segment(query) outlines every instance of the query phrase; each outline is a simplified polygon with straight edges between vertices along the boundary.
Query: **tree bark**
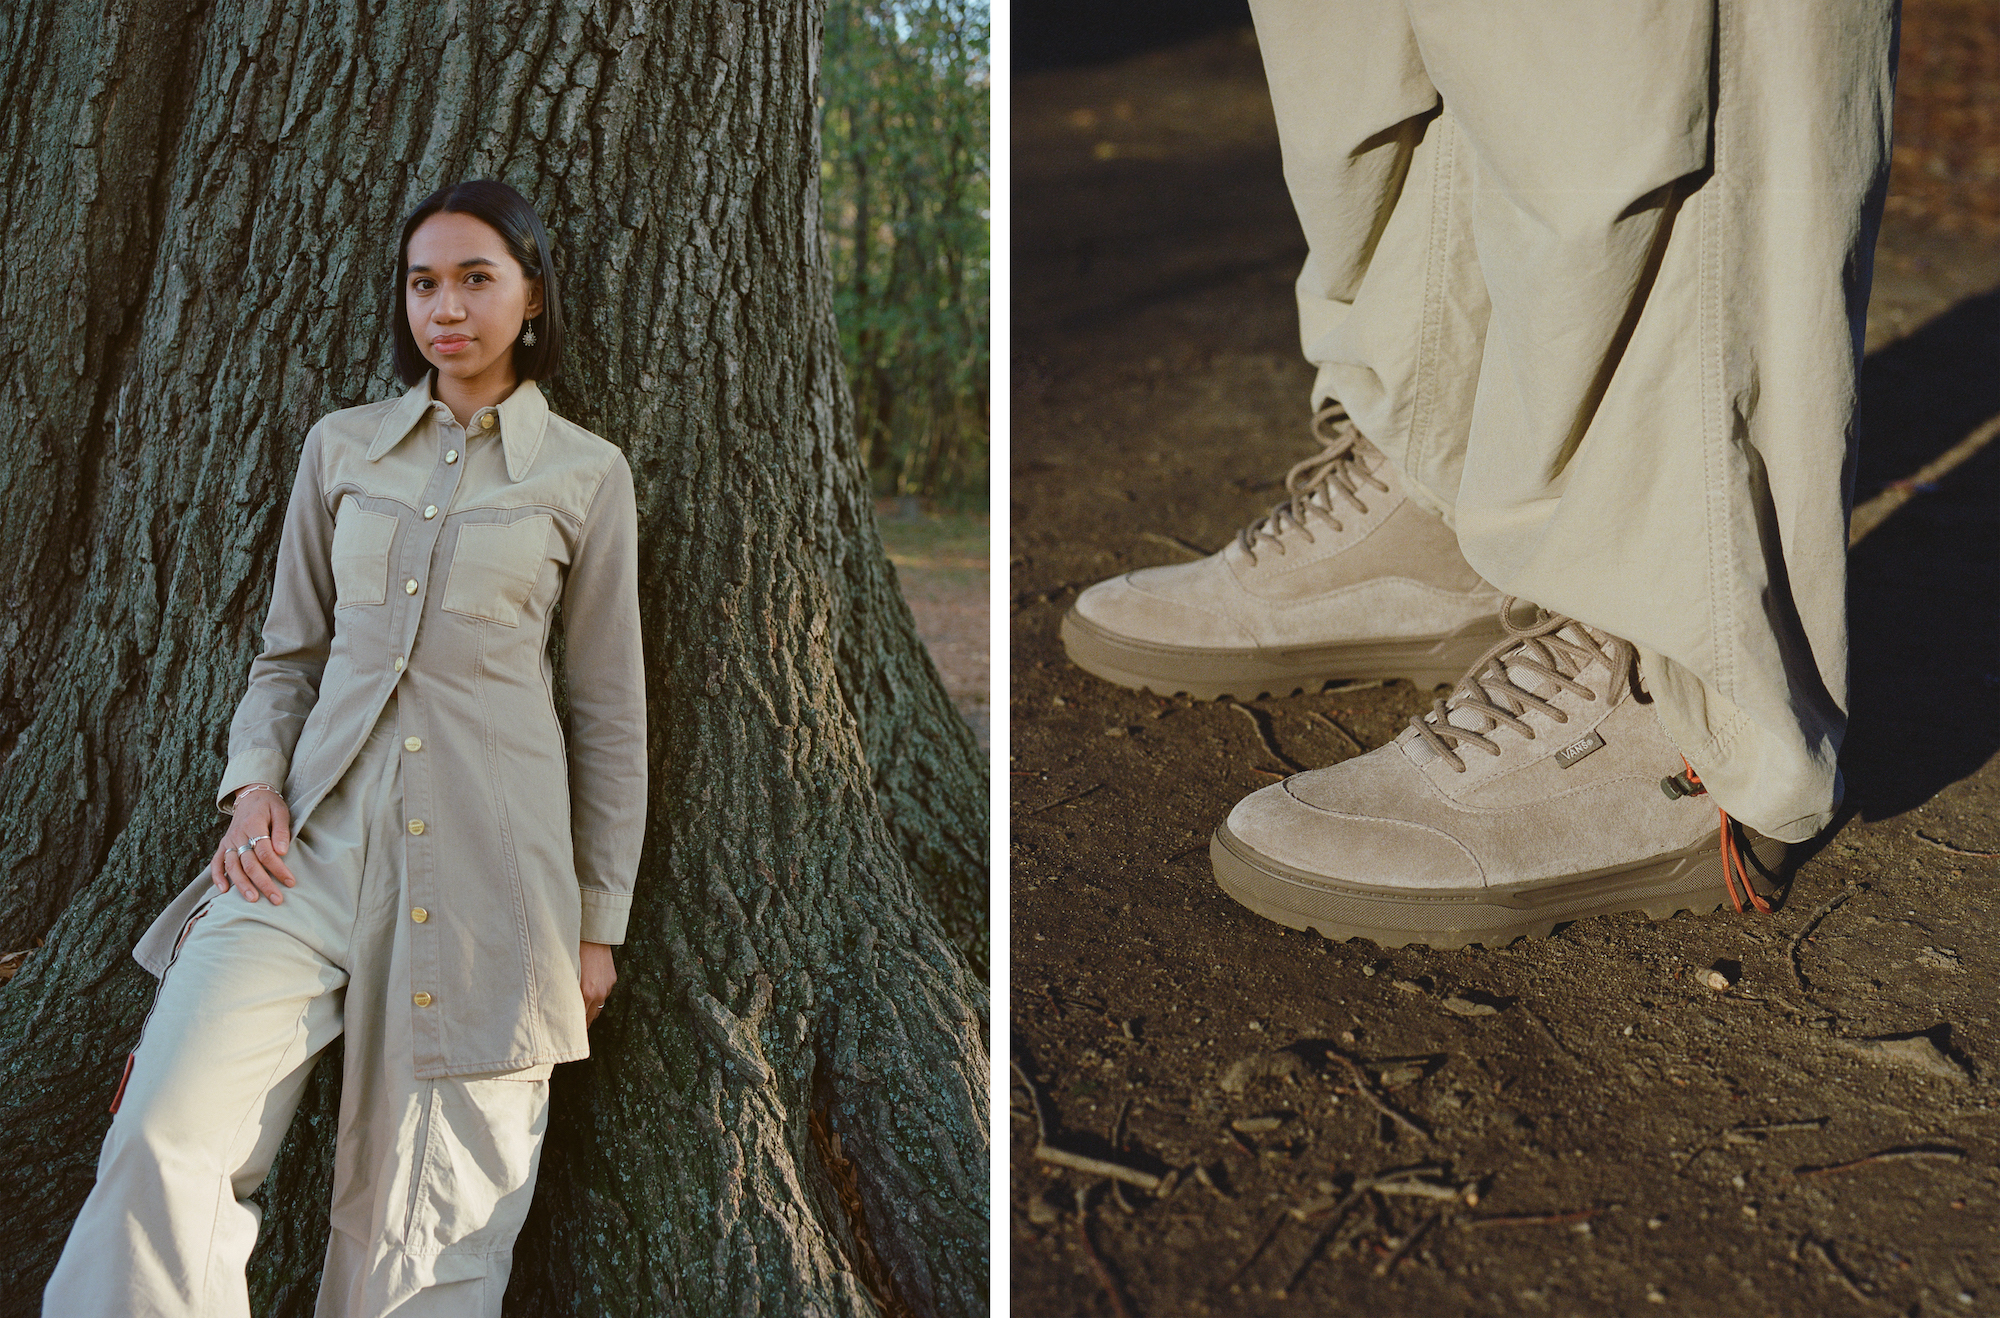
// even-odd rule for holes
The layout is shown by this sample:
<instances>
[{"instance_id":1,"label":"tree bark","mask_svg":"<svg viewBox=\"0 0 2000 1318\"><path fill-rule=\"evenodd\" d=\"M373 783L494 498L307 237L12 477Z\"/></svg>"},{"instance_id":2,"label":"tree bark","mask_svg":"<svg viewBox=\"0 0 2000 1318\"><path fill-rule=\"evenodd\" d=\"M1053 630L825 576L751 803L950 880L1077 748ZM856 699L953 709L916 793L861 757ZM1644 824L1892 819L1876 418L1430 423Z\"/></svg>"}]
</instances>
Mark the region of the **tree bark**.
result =
<instances>
[{"instance_id":1,"label":"tree bark","mask_svg":"<svg viewBox=\"0 0 2000 1318\"><path fill-rule=\"evenodd\" d=\"M111 1093L154 986L128 955L134 938L212 850L226 726L258 643L284 503L305 431L319 414L391 393L386 326L396 225L424 194L458 178L501 177L534 200L555 240L572 338L553 406L626 450L639 488L653 788L648 838L621 979L584 1062L560 1068L535 1208L516 1250L511 1314L982 1314L986 1301L985 768L915 634L877 537L832 322L818 209L814 87L820 20L813 0L338 5L310 0L31 0L0 13L0 173L10 260L0 263L0 589L0 952L47 940L0 993L0 1315L31 1314L90 1179ZM259 1314L309 1314L323 1247L339 1060L323 1058L272 1178L252 1286Z\"/></svg>"}]
</instances>

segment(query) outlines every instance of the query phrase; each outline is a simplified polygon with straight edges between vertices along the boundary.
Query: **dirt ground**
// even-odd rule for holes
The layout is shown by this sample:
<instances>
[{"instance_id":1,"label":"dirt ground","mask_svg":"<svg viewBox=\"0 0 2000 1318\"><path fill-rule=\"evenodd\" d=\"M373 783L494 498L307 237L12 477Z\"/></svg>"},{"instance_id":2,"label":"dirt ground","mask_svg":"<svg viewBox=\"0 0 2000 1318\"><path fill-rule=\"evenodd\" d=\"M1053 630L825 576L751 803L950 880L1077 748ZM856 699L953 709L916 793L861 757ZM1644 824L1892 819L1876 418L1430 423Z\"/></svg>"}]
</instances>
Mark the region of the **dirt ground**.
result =
<instances>
[{"instance_id":1,"label":"dirt ground","mask_svg":"<svg viewBox=\"0 0 2000 1318\"><path fill-rule=\"evenodd\" d=\"M1251 915L1216 889L1205 852L1208 834L1238 798L1287 774L1387 742L1431 696L1398 682L1243 705L1157 698L1101 683L1065 662L1056 627L1080 588L1119 571L1204 554L1277 499L1285 468L1313 450L1289 287L1304 251L1286 196L1256 53L1246 34L1020 80L1014 91L1014 392L1011 559L1012 1057L1034 1088L1049 1145L1165 1178L1153 1191L1036 1160L1037 1106L1017 1082L1011 1118L1011 1301L1016 1315L1537 1314L2000 1314L2000 1044L1994 991L2000 958L2000 442L1918 488L1852 554L1853 724L1839 826L1805 849L1776 914L1598 918L1498 950L1391 951L1291 932ZM1906 207L1882 238L1868 344L1859 500L1914 476L2000 411L2000 243L1915 226ZM1405 1172L1329 1228L1327 1206L1365 1178ZM1699 978L1719 962L1734 986L1718 991Z\"/></svg>"},{"instance_id":2,"label":"dirt ground","mask_svg":"<svg viewBox=\"0 0 2000 1318\"><path fill-rule=\"evenodd\" d=\"M990 747L990 593L989 521L982 515L905 507L902 500L878 500L878 526L919 632L939 670L947 692L973 729L983 752Z\"/></svg>"}]
</instances>

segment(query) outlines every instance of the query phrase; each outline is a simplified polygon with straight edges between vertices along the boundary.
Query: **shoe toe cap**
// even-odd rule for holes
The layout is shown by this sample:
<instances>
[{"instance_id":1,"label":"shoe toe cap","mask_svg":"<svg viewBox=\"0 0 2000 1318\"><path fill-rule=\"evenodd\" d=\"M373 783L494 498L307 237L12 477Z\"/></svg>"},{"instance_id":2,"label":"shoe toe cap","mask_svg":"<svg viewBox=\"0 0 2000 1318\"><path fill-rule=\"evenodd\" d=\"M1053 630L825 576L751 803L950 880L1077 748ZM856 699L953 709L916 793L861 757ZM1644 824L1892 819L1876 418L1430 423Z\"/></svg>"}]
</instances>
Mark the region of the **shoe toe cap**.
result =
<instances>
[{"instance_id":1,"label":"shoe toe cap","mask_svg":"<svg viewBox=\"0 0 2000 1318\"><path fill-rule=\"evenodd\" d=\"M1193 563L1140 570L1094 584L1079 595L1073 609L1081 619L1112 635L1144 643L1182 648L1209 647L1222 648L1255 647L1257 636L1227 613L1226 583L1214 579L1211 559Z\"/></svg>"},{"instance_id":2,"label":"shoe toe cap","mask_svg":"<svg viewBox=\"0 0 2000 1318\"><path fill-rule=\"evenodd\" d=\"M1367 888L1459 890L1483 886L1483 875L1471 852L1449 833L1396 806L1424 788L1413 773L1401 794L1369 780L1395 767L1384 762L1355 769L1373 756L1298 775L1258 791L1240 801L1227 818L1226 827L1241 849L1253 852L1292 878Z\"/></svg>"}]
</instances>

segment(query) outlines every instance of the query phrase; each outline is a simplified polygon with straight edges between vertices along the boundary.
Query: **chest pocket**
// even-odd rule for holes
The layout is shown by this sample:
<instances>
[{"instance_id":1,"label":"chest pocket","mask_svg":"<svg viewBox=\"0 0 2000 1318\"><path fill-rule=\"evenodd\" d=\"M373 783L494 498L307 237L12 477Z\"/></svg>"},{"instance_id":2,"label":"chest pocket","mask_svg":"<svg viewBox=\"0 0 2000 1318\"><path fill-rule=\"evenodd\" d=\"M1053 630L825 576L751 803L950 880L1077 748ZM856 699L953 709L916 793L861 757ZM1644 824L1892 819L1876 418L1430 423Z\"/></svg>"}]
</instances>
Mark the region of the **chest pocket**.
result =
<instances>
[{"instance_id":1,"label":"chest pocket","mask_svg":"<svg viewBox=\"0 0 2000 1318\"><path fill-rule=\"evenodd\" d=\"M442 602L445 610L511 627L518 625L520 612L538 581L547 560L547 547L554 519L545 513L506 523L473 523L460 526Z\"/></svg>"},{"instance_id":2,"label":"chest pocket","mask_svg":"<svg viewBox=\"0 0 2000 1318\"><path fill-rule=\"evenodd\" d=\"M395 516L368 511L345 499L338 509L330 556L336 591L336 608L383 604L386 599L389 554L400 522Z\"/></svg>"}]
</instances>

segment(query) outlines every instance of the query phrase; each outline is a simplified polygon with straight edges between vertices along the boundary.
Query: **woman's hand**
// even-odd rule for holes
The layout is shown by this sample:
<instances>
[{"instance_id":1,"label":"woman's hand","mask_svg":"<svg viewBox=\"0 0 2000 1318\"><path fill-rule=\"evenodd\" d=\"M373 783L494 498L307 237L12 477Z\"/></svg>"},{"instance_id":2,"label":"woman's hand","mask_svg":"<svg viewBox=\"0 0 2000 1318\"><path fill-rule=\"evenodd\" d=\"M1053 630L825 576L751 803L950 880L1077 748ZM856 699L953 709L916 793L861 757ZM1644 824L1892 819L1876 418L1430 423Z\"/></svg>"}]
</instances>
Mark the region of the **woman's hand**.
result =
<instances>
[{"instance_id":1,"label":"woman's hand","mask_svg":"<svg viewBox=\"0 0 2000 1318\"><path fill-rule=\"evenodd\" d=\"M594 1023L617 979L611 945L586 941L580 943L581 978L580 985L586 1011L587 1026Z\"/></svg>"},{"instance_id":2,"label":"woman's hand","mask_svg":"<svg viewBox=\"0 0 2000 1318\"><path fill-rule=\"evenodd\" d=\"M211 863L211 877L219 894L235 887L247 901L257 901L260 893L276 905L283 902L280 886L294 887L296 880L281 857L288 852L291 840L289 809L282 796L266 787L237 792L232 820Z\"/></svg>"}]
</instances>

